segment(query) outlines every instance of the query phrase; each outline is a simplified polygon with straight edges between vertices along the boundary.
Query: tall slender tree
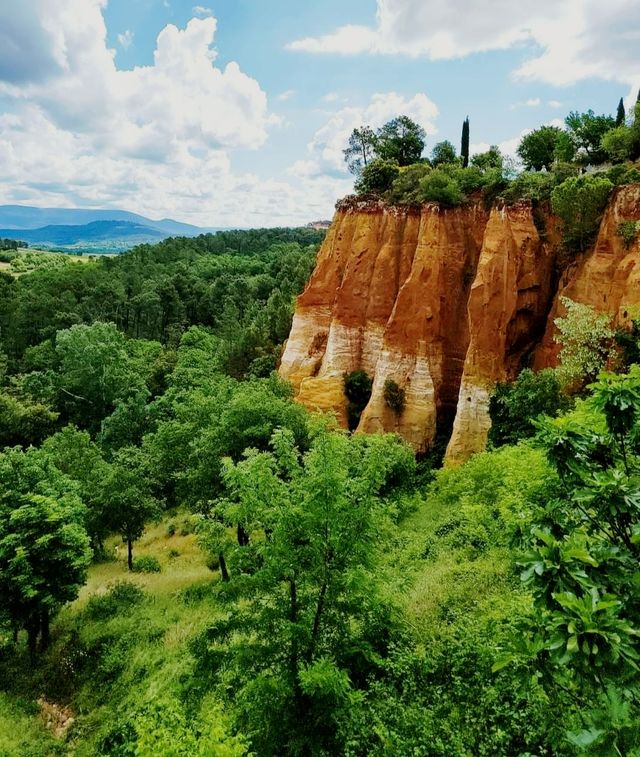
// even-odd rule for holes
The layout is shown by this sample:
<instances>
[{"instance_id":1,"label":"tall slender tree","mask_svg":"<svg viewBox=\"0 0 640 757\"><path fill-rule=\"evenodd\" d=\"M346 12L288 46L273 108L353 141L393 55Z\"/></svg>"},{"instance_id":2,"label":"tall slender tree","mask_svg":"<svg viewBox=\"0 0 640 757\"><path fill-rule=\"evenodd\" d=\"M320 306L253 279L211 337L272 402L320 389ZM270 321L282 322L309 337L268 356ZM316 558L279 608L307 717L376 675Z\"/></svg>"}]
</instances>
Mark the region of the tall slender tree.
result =
<instances>
[{"instance_id":1,"label":"tall slender tree","mask_svg":"<svg viewBox=\"0 0 640 757\"><path fill-rule=\"evenodd\" d=\"M461 155L462 167L465 168L469 165L469 117L467 116L463 123L462 129L461 146Z\"/></svg>"},{"instance_id":2,"label":"tall slender tree","mask_svg":"<svg viewBox=\"0 0 640 757\"><path fill-rule=\"evenodd\" d=\"M625 120L626 116L623 98L621 97L619 101L617 109L616 122L616 126L621 126L625 124Z\"/></svg>"}]
</instances>

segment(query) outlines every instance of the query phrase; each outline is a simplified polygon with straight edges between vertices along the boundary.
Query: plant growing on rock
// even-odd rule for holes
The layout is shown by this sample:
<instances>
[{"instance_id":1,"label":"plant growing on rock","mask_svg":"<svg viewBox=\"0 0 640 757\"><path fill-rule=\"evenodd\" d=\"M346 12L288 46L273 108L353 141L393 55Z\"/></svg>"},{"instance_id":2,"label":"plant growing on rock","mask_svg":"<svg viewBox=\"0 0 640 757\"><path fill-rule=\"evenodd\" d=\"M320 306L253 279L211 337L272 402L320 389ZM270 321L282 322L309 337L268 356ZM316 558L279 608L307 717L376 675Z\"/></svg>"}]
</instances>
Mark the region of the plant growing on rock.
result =
<instances>
[{"instance_id":1,"label":"plant growing on rock","mask_svg":"<svg viewBox=\"0 0 640 757\"><path fill-rule=\"evenodd\" d=\"M401 415L405 408L406 400L405 390L397 384L397 382L392 379L387 379L384 384L383 393L384 399L388 407L397 415Z\"/></svg>"}]
</instances>

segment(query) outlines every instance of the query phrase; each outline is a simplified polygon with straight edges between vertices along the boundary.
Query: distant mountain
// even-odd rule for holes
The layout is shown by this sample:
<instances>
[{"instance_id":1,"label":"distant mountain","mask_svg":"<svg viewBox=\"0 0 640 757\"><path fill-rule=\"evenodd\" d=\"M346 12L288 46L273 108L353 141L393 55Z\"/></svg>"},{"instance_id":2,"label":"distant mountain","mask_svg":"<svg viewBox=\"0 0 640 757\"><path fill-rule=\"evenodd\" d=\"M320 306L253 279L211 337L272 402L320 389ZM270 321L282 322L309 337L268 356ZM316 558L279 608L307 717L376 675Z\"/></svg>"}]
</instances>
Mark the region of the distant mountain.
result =
<instances>
[{"instance_id":1,"label":"distant mountain","mask_svg":"<svg viewBox=\"0 0 640 757\"><path fill-rule=\"evenodd\" d=\"M21 240L33 244L40 244L66 246L79 245L103 242L117 243L126 242L132 245L145 242L157 242L169 236L166 232L142 224L116 220L96 221L82 225L48 225L41 228L27 229L0 228L0 238Z\"/></svg>"},{"instance_id":2,"label":"distant mountain","mask_svg":"<svg viewBox=\"0 0 640 757\"><path fill-rule=\"evenodd\" d=\"M135 224L162 232L164 236L194 236L211 231L221 230L212 228L202 228L168 219L153 220L137 214L120 210L92 209L40 208L31 206L13 205L0 205L0 226L4 229L38 229L49 226L82 226L101 221L119 221Z\"/></svg>"}]
</instances>

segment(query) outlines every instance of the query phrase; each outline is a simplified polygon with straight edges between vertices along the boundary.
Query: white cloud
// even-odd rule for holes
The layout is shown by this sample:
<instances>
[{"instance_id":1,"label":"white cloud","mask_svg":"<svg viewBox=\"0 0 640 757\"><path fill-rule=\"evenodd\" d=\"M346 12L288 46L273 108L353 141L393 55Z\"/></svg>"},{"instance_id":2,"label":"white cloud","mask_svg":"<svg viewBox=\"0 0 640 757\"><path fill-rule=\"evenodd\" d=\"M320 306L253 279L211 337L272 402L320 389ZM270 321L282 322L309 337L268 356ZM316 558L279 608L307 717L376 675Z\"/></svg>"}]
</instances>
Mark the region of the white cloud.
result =
<instances>
[{"instance_id":1,"label":"white cloud","mask_svg":"<svg viewBox=\"0 0 640 757\"><path fill-rule=\"evenodd\" d=\"M330 92L326 94L322 97L323 101L328 103L335 102L339 99L339 95L335 92Z\"/></svg>"},{"instance_id":2,"label":"white cloud","mask_svg":"<svg viewBox=\"0 0 640 757\"><path fill-rule=\"evenodd\" d=\"M514 104L510 106L510 109L516 109L522 107L537 107L541 105L542 100L538 97L539 98L530 98L525 101L519 102Z\"/></svg>"},{"instance_id":3,"label":"white cloud","mask_svg":"<svg viewBox=\"0 0 640 757\"><path fill-rule=\"evenodd\" d=\"M124 50L128 50L133 43L134 38L134 34L131 30L127 29L124 33L117 34L117 38L120 45Z\"/></svg>"},{"instance_id":4,"label":"white cloud","mask_svg":"<svg viewBox=\"0 0 640 757\"><path fill-rule=\"evenodd\" d=\"M547 100L547 105L552 108L560 108L563 106L563 102L553 99L548 101Z\"/></svg>"},{"instance_id":5,"label":"white cloud","mask_svg":"<svg viewBox=\"0 0 640 757\"><path fill-rule=\"evenodd\" d=\"M538 80L557 85L570 84L585 78L594 77L637 85L640 81L638 50L640 46L640 4L635 0L612 0L604 4L599 0L539 0L535 3L518 3L511 0L485 0L471 4L465 0L377 0L376 26L350 25L340 27L326 35L295 40L287 45L288 49L313 53L329 53L347 55L364 53L424 56L434 60L460 58L473 53L511 48L517 45L536 45L538 53L526 61L515 71L516 78Z\"/></svg>"},{"instance_id":6,"label":"white cloud","mask_svg":"<svg viewBox=\"0 0 640 757\"><path fill-rule=\"evenodd\" d=\"M267 97L257 81L244 74L236 61L218 67L213 46L217 23L215 18L192 19L183 30L168 24L158 35L153 64L119 71L107 43L102 0L22 0L18 11L0 2L0 39L8 28L15 34L12 56L0 43L0 90L10 109L0 115L0 195L7 201L57 206L124 207L153 217L171 216L203 225L281 225L304 222L329 212L335 198L336 185L327 180L264 180L249 172L235 174L232 167L233 153L239 149L253 149L265 144L269 129L283 122L281 118L268 112ZM310 182L308 193L300 184ZM32 50L33 56L15 53Z\"/></svg>"},{"instance_id":7,"label":"white cloud","mask_svg":"<svg viewBox=\"0 0 640 757\"><path fill-rule=\"evenodd\" d=\"M296 93L296 91L292 89L291 89L284 91L279 94L276 99L279 101L283 102L288 100L292 98Z\"/></svg>"},{"instance_id":8,"label":"white cloud","mask_svg":"<svg viewBox=\"0 0 640 757\"><path fill-rule=\"evenodd\" d=\"M363 107L345 107L332 114L328 121L317 131L308 145L309 159L295 162L288 171L293 175L304 178L323 176L343 177L346 173L343 152L353 128L366 124L376 129L392 118L400 114L409 116L421 125L429 136L437 132L435 121L439 112L434 102L425 94L419 93L408 100L396 92L374 94L368 104Z\"/></svg>"},{"instance_id":9,"label":"white cloud","mask_svg":"<svg viewBox=\"0 0 640 757\"><path fill-rule=\"evenodd\" d=\"M201 5L197 5L193 7L192 12L195 16L204 16L204 17L213 15L213 11L209 8Z\"/></svg>"}]
</instances>

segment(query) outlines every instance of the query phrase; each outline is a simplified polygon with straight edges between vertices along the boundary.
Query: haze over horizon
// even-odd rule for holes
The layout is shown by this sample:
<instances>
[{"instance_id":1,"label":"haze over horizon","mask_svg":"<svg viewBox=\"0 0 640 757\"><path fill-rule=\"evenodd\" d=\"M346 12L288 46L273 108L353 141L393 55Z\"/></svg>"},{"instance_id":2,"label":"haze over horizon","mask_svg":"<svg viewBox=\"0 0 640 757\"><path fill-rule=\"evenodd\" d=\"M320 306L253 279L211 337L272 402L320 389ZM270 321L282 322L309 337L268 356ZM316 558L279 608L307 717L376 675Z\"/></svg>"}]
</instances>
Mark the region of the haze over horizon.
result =
<instances>
[{"instance_id":1,"label":"haze over horizon","mask_svg":"<svg viewBox=\"0 0 640 757\"><path fill-rule=\"evenodd\" d=\"M640 82L640 6L633 0L616 0L604 6L588 0L560 3L544 0L534 4L440 2L429 0L353 0L348 5L332 0L302 5L291 0L221 0L210 7L180 0L89 0L0 2L0 204L123 209L154 218L169 218L201 226L290 226L331 216L335 199L351 190L353 180L345 170L341 152L352 129L366 122L376 127L398 114L410 115L426 129L428 153L436 140L448 139L458 146L463 117L470 115L472 153L495 143L512 155L523 132L544 123L559 123L570 110L613 113L619 97L634 101Z\"/></svg>"}]
</instances>

